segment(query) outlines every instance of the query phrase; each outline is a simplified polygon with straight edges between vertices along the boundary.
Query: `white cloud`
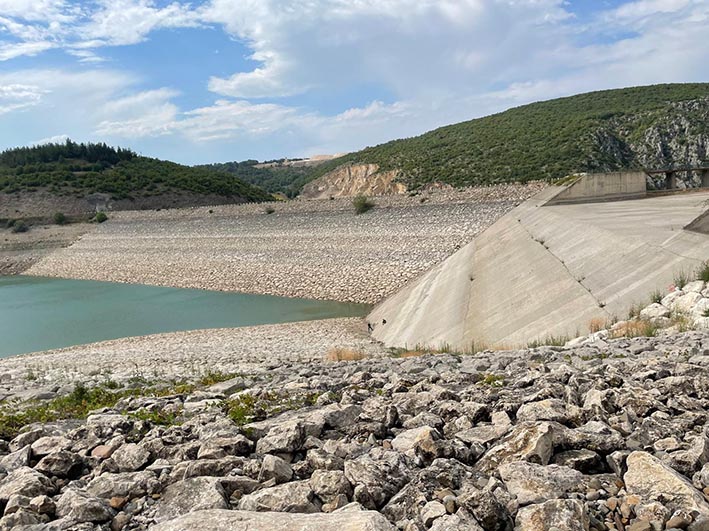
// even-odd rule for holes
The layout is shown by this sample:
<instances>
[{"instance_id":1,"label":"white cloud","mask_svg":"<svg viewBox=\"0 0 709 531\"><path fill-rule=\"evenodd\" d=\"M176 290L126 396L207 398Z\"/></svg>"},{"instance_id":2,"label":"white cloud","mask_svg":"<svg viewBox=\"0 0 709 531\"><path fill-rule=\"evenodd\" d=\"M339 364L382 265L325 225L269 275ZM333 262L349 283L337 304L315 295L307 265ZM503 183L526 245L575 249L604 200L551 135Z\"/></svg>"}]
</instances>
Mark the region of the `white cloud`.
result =
<instances>
[{"instance_id":1,"label":"white cloud","mask_svg":"<svg viewBox=\"0 0 709 531\"><path fill-rule=\"evenodd\" d=\"M43 92L40 88L36 86L17 83L9 84L0 84L0 115L6 113L23 109L34 106L40 102Z\"/></svg>"},{"instance_id":2,"label":"white cloud","mask_svg":"<svg viewBox=\"0 0 709 531\"><path fill-rule=\"evenodd\" d=\"M78 59L80 71L26 71L0 74L0 87L16 87L0 94L1 130L13 131L13 124L44 129L28 138L68 133L73 137L137 142L142 146L156 146L159 154L185 161L265 157L347 151L538 100L605 88L662 82L706 81L709 76L707 29L709 22L709 0L635 0L587 17L573 17L573 1L551 0L208 0L201 6L188 1L108 0L80 3L63 0L0 0L0 31L12 36L12 40L0 41L0 61L60 47ZM159 28L216 25L247 46L257 66L247 71L227 70L202 81L214 98L187 108L178 87L167 88L158 80L137 79L129 73L91 64L102 62L101 47L139 43ZM320 98L329 100L327 113L319 105Z\"/></svg>"}]
</instances>

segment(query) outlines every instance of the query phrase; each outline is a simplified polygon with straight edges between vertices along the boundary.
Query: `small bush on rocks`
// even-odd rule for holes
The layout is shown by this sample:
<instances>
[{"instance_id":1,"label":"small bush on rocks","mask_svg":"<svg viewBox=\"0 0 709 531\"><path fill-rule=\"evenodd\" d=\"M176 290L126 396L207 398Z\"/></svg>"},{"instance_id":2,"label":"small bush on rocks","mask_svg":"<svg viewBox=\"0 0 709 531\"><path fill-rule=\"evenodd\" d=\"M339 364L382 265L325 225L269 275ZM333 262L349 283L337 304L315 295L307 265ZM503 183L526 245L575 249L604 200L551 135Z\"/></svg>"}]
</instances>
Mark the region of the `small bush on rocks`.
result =
<instances>
[{"instance_id":1,"label":"small bush on rocks","mask_svg":"<svg viewBox=\"0 0 709 531\"><path fill-rule=\"evenodd\" d=\"M98 212L95 216L95 221L99 223L102 223L108 220L108 216L103 212Z\"/></svg>"},{"instance_id":2,"label":"small bush on rocks","mask_svg":"<svg viewBox=\"0 0 709 531\"><path fill-rule=\"evenodd\" d=\"M679 271L674 277L673 282L677 289L681 289L690 282L690 275L685 271Z\"/></svg>"},{"instance_id":3,"label":"small bush on rocks","mask_svg":"<svg viewBox=\"0 0 709 531\"><path fill-rule=\"evenodd\" d=\"M12 226L12 232L15 233L24 233L29 231L29 225L23 221L19 220L14 222Z\"/></svg>"},{"instance_id":4,"label":"small bush on rocks","mask_svg":"<svg viewBox=\"0 0 709 531\"><path fill-rule=\"evenodd\" d=\"M272 207L266 207L264 210L265 214L271 214L275 212L275 209Z\"/></svg>"},{"instance_id":5,"label":"small bush on rocks","mask_svg":"<svg viewBox=\"0 0 709 531\"><path fill-rule=\"evenodd\" d=\"M54 214L53 219L54 223L58 225L62 225L66 224L68 220L67 219L66 215L61 212L58 212Z\"/></svg>"},{"instance_id":6,"label":"small bush on rocks","mask_svg":"<svg viewBox=\"0 0 709 531\"><path fill-rule=\"evenodd\" d=\"M651 293L650 298L651 302L654 303L660 303L664 297L663 293L660 290L656 290Z\"/></svg>"},{"instance_id":7,"label":"small bush on rocks","mask_svg":"<svg viewBox=\"0 0 709 531\"><path fill-rule=\"evenodd\" d=\"M365 213L373 208L376 205L371 201L364 195L357 195L353 200L353 205L355 209L355 213L359 215Z\"/></svg>"}]
</instances>

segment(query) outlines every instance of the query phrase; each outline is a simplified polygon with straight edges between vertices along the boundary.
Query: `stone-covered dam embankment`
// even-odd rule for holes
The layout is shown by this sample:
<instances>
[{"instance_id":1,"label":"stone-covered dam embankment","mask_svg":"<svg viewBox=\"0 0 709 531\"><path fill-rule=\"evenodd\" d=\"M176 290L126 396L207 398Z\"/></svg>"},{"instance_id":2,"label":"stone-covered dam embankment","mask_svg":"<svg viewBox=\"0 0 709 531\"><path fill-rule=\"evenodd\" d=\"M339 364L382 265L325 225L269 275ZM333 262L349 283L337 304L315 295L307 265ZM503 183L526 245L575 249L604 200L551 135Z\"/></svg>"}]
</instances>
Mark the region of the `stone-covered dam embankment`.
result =
<instances>
[{"instance_id":1,"label":"stone-covered dam embankment","mask_svg":"<svg viewBox=\"0 0 709 531\"><path fill-rule=\"evenodd\" d=\"M411 195L374 197L375 208L362 215L355 215L351 198L266 204L232 205L161 211L138 211L114 213L109 221L83 237L72 246L54 253L29 270L27 274L220 290L365 303L378 302L453 253L521 202L539 191L544 185L539 182L525 185L505 185L457 190L440 190Z\"/></svg>"}]
</instances>

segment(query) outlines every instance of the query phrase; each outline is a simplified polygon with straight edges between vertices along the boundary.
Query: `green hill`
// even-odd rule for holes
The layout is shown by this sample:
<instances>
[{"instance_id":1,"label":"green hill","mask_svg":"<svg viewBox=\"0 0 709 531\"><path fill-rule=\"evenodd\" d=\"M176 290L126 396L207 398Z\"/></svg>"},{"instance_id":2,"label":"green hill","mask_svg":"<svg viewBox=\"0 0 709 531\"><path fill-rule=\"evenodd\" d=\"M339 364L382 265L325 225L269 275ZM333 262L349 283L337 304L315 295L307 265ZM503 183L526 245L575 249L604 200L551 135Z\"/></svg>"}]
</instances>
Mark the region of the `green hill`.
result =
<instances>
[{"instance_id":1,"label":"green hill","mask_svg":"<svg viewBox=\"0 0 709 531\"><path fill-rule=\"evenodd\" d=\"M527 105L486 117L440 128L417 137L393 141L334 159L314 168L306 180L313 180L344 164L375 163L383 170L400 170L400 179L413 189L435 180L457 186L560 178L575 172L609 171L632 168L678 166L706 162L709 157L709 84L669 84L594 92Z\"/></svg>"},{"instance_id":2,"label":"green hill","mask_svg":"<svg viewBox=\"0 0 709 531\"><path fill-rule=\"evenodd\" d=\"M82 199L93 193L104 193L110 195L113 201L131 202L140 199L143 203L158 207L170 206L170 202L160 200L177 195L220 197L227 202L262 201L271 199L269 194L226 173L203 168L194 168L170 162L139 156L131 150L110 147L104 144L79 144L68 140L63 144L47 144L38 146L10 149L0 153L0 193L27 195L41 190L54 196Z\"/></svg>"},{"instance_id":3,"label":"green hill","mask_svg":"<svg viewBox=\"0 0 709 531\"><path fill-rule=\"evenodd\" d=\"M267 161L275 164L269 167L257 167L260 163L256 160L248 160L240 162L229 162L195 166L199 168L228 173L246 182L259 187L270 193L282 193L289 197L293 197L298 194L303 185L308 182L313 170L313 166L295 166L282 164L283 160L275 161Z\"/></svg>"}]
</instances>

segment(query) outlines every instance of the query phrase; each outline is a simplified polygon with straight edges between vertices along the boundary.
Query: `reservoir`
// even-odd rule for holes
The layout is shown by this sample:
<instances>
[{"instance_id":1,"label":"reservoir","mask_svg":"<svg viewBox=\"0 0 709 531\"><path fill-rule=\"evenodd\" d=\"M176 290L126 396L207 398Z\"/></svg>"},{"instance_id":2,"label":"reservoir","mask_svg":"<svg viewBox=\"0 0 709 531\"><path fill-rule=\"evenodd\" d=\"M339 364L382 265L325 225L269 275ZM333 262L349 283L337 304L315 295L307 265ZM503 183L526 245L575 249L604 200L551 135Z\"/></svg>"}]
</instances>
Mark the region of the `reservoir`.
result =
<instances>
[{"instance_id":1,"label":"reservoir","mask_svg":"<svg viewBox=\"0 0 709 531\"><path fill-rule=\"evenodd\" d=\"M371 309L368 305L246 294L90 281L21 276L0 277L0 357L70 346L117 338L194 329L236 327L342 317L362 317Z\"/></svg>"}]
</instances>

